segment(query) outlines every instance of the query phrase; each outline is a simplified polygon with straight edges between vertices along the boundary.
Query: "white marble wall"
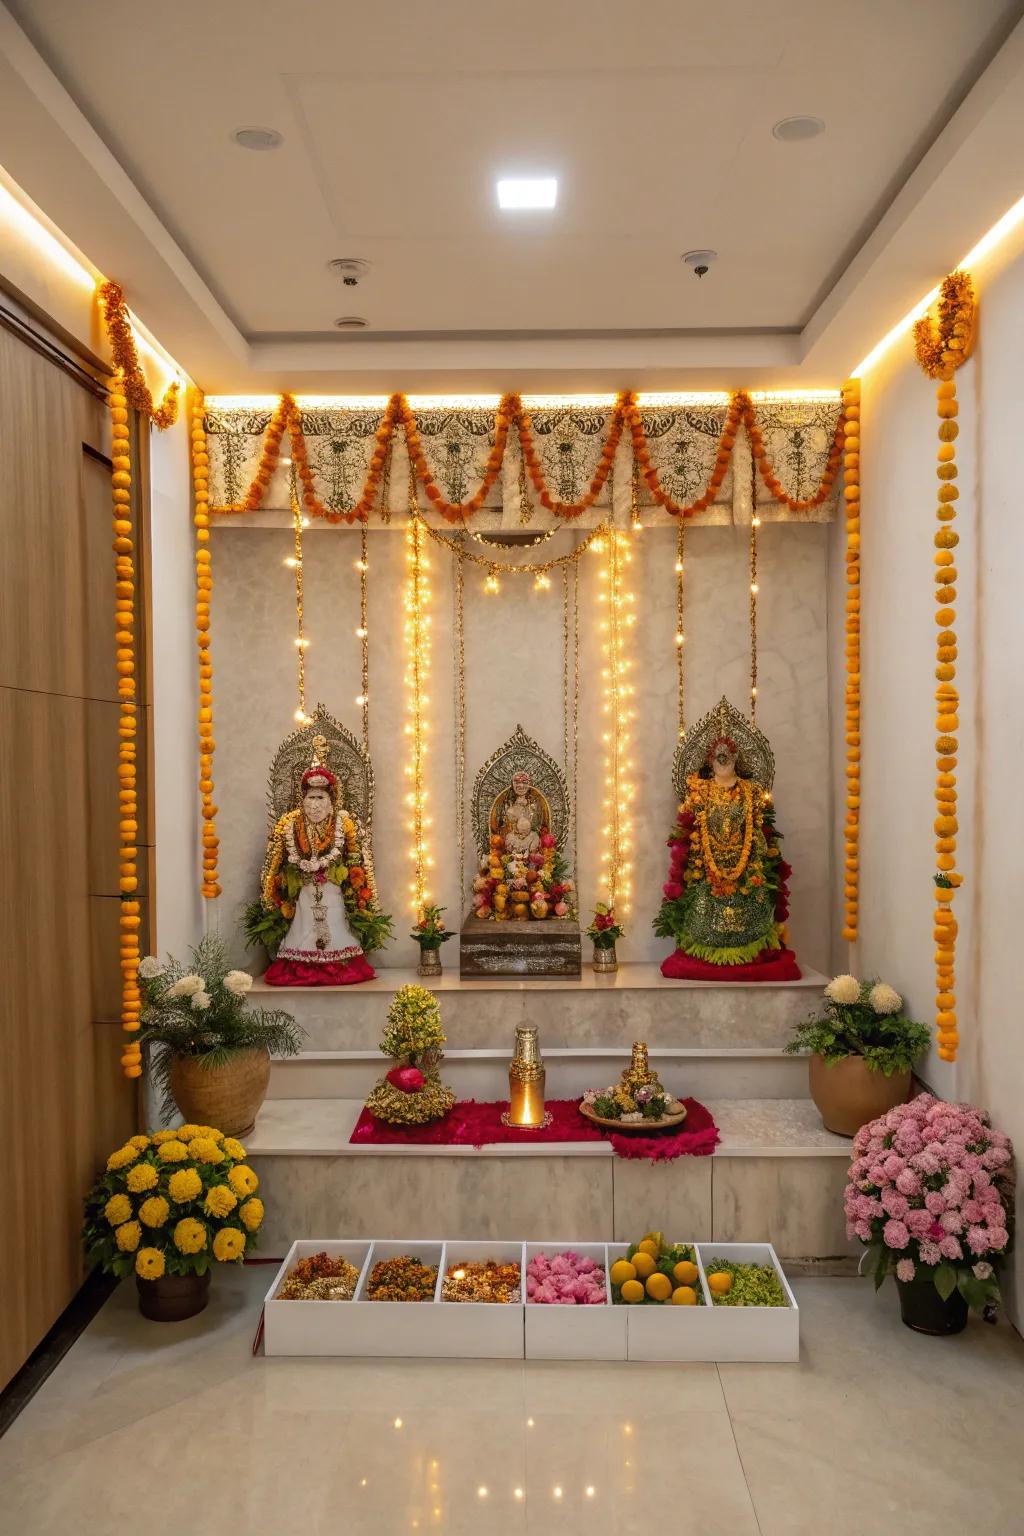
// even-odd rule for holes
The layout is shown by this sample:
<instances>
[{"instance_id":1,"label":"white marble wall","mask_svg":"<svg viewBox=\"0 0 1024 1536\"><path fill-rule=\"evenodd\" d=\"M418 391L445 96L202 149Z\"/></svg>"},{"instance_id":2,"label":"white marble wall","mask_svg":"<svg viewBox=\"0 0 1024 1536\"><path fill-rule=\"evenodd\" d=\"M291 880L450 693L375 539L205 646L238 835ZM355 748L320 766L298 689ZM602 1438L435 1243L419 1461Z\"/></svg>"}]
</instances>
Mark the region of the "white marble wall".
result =
<instances>
[{"instance_id":1,"label":"white marble wall","mask_svg":"<svg viewBox=\"0 0 1024 1536\"><path fill-rule=\"evenodd\" d=\"M282 562L291 551L291 532L221 524L213 532L216 776L224 892L218 917L226 936L235 936L242 906L255 892L265 841L265 773L279 740L292 728L296 704L294 580ZM787 857L794 867L791 933L799 955L817 969L827 967L829 952L830 811L826 603L826 528L775 524L761 532L759 722L772 741L778 762L776 797ZM638 623L631 632L635 670L635 869L633 905L620 955L627 960L660 960L668 946L650 932L667 866L664 840L676 809L669 775L676 738L674 530L649 528L640 535L628 578L637 594ZM519 723L560 761L562 752L562 599L557 572L547 593L507 578L498 597L482 593L482 572L470 570L466 583L467 719L467 791L480 764ZM403 802L405 757L401 596L405 556L402 534L396 528L370 534L371 744L377 783L375 854L382 898L396 915L399 937L382 958L387 965L412 964L416 950L407 935L410 868ZM747 530L715 526L691 531L687 551L687 687L691 720L727 694L740 708L746 704L749 676ZM305 570L308 706L319 700L358 732L359 675L357 537L351 529L315 527L307 532ZM433 593L432 749L428 761L435 860L433 891L455 927L460 911L454 804L452 612L451 557L434 547L431 552ZM581 560L581 621L579 881L585 906L598 897L603 788L600 743L602 729L596 556ZM563 532L546 547L554 555L573 535Z\"/></svg>"}]
</instances>

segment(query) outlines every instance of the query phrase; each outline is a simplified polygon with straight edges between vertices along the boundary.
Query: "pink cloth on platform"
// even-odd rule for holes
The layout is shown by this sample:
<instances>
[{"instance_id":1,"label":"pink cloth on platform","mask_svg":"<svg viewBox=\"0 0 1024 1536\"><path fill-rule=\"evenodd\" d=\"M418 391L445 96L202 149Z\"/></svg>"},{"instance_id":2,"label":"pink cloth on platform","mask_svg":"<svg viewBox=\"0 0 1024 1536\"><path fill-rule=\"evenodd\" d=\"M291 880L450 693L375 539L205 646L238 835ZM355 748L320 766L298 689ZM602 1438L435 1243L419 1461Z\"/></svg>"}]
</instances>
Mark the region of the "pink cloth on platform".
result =
<instances>
[{"instance_id":1,"label":"pink cloth on platform","mask_svg":"<svg viewBox=\"0 0 1024 1536\"><path fill-rule=\"evenodd\" d=\"M344 962L302 962L289 959L277 959L270 965L263 978L266 983L277 986L294 987L342 986L369 981L375 978L375 972L362 953Z\"/></svg>"},{"instance_id":2,"label":"pink cloth on platform","mask_svg":"<svg viewBox=\"0 0 1024 1536\"><path fill-rule=\"evenodd\" d=\"M661 973L668 978L724 983L735 982L775 982L800 980L802 975L793 952L789 949L765 950L753 961L740 965L715 965L689 955L678 949L661 964Z\"/></svg>"},{"instance_id":3,"label":"pink cloth on platform","mask_svg":"<svg viewBox=\"0 0 1024 1536\"><path fill-rule=\"evenodd\" d=\"M637 1132L613 1132L594 1125L579 1113L579 1100L548 1100L545 1107L552 1114L552 1124L545 1128L520 1130L502 1125L500 1115L509 1108L508 1101L479 1102L472 1100L457 1102L444 1118L422 1126L398 1127L379 1121L364 1107L350 1138L350 1143L376 1145L465 1145L479 1147L485 1144L539 1142L548 1143L609 1140L619 1157L666 1160L685 1155L711 1155L719 1139L719 1132L708 1109L693 1098L686 1098L687 1118L679 1128L667 1128L644 1135Z\"/></svg>"}]
</instances>

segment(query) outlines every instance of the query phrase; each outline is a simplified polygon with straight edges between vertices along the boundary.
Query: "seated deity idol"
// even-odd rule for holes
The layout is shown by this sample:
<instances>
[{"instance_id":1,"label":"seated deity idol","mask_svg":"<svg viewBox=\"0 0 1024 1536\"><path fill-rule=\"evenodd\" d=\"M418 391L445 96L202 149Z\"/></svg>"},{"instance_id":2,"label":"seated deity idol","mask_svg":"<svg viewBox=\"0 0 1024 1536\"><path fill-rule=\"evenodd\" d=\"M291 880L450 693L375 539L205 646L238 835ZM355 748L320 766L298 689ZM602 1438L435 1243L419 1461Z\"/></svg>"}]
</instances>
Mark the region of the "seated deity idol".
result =
<instances>
[{"instance_id":1,"label":"seated deity idol","mask_svg":"<svg viewBox=\"0 0 1024 1536\"><path fill-rule=\"evenodd\" d=\"M263 978L271 985L297 987L346 985L374 979L375 972L365 957L364 944L390 922L379 912L368 842L356 817L340 803L338 780L326 765L327 741L319 735L312 742L312 761L301 777L301 803L278 819L269 838L261 882L261 912L246 920L250 937L258 936L275 955Z\"/></svg>"},{"instance_id":2,"label":"seated deity idol","mask_svg":"<svg viewBox=\"0 0 1024 1536\"><path fill-rule=\"evenodd\" d=\"M669 876L654 927L659 935L673 938L677 948L660 968L667 977L695 980L796 980L801 974L787 942L789 864L782 858L769 788L773 760L764 738L722 701L717 713L719 723L741 728L750 740L746 755L732 734L705 732L697 745L705 753L698 769L683 776L685 792L668 844L671 852ZM744 755L770 764L765 785L745 770ZM680 761L687 767L685 744Z\"/></svg>"},{"instance_id":3,"label":"seated deity idol","mask_svg":"<svg viewBox=\"0 0 1024 1536\"><path fill-rule=\"evenodd\" d=\"M511 784L495 796L489 814L489 850L482 860L473 887L473 916L479 918L533 920L575 917L574 888L567 864L550 829L550 811L545 797L533 784L530 772L520 769L512 775Z\"/></svg>"}]
</instances>

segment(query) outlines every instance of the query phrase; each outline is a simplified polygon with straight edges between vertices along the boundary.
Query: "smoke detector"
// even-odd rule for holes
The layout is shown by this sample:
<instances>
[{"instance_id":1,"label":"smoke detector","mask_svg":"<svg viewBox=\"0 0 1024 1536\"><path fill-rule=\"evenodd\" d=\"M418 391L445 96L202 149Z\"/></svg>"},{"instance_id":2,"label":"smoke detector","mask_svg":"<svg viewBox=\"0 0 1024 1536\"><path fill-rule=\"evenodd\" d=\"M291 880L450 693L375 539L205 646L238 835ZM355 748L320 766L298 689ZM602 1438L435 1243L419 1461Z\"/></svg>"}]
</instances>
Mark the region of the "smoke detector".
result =
<instances>
[{"instance_id":1,"label":"smoke detector","mask_svg":"<svg viewBox=\"0 0 1024 1536\"><path fill-rule=\"evenodd\" d=\"M283 142L283 135L275 129L262 127L248 127L235 130L231 136L239 146L249 150L260 151L266 151L278 148Z\"/></svg>"},{"instance_id":2,"label":"smoke detector","mask_svg":"<svg viewBox=\"0 0 1024 1536\"><path fill-rule=\"evenodd\" d=\"M329 262L329 268L339 276L344 286L349 287L355 287L368 275L371 265L369 261L359 258L336 258Z\"/></svg>"},{"instance_id":3,"label":"smoke detector","mask_svg":"<svg viewBox=\"0 0 1024 1536\"><path fill-rule=\"evenodd\" d=\"M798 142L814 138L824 133L826 124L822 119L809 115L796 115L782 119L775 123L772 129L773 136L783 142Z\"/></svg>"},{"instance_id":4,"label":"smoke detector","mask_svg":"<svg viewBox=\"0 0 1024 1536\"><path fill-rule=\"evenodd\" d=\"M710 249L696 249L684 253L682 260L694 273L698 278L702 278L706 275L717 258L717 251Z\"/></svg>"},{"instance_id":5,"label":"smoke detector","mask_svg":"<svg viewBox=\"0 0 1024 1536\"><path fill-rule=\"evenodd\" d=\"M368 322L365 318L358 316L342 316L333 321L336 328L344 330L355 330L367 327Z\"/></svg>"}]
</instances>

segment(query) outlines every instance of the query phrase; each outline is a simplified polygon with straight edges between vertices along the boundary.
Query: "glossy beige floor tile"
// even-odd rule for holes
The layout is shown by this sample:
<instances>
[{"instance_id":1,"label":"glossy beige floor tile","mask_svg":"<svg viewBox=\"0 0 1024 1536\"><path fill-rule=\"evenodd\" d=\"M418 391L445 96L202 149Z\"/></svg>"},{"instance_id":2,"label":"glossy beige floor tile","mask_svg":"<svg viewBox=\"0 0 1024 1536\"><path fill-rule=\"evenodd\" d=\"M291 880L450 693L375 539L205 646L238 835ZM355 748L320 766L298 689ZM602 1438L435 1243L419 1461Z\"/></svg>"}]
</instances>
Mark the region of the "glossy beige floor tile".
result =
<instances>
[{"instance_id":1,"label":"glossy beige floor tile","mask_svg":"<svg viewBox=\"0 0 1024 1536\"><path fill-rule=\"evenodd\" d=\"M212 1536L230 1528L248 1536L428 1533L569 1536L605 1529L624 1536L666 1529L746 1536L861 1536L868 1507L879 1527L927 1518L1009 1532L1019 1529L1024 1496L1019 1467L1019 1428L1024 1407L1024 1346L1008 1327L973 1324L961 1339L930 1342L900 1327L895 1297L855 1280L796 1281L805 1329L799 1365L747 1366L267 1359L250 1354L253 1333L271 1267L218 1272L210 1308L200 1319L164 1328L141 1320L129 1285L106 1306L0 1443L0 1531L41 1536L67 1528L95 1536L123 1525L156 1536Z\"/></svg>"}]
</instances>

